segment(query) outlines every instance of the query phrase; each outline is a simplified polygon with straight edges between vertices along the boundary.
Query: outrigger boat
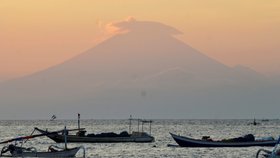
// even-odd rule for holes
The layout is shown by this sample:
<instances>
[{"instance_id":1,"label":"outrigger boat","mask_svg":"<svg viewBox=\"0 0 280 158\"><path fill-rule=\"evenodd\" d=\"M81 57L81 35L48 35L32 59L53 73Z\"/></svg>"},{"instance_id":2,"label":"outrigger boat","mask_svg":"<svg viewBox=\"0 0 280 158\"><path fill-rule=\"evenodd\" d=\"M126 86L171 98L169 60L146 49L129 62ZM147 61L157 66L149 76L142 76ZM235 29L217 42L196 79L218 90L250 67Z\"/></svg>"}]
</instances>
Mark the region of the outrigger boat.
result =
<instances>
[{"instance_id":1,"label":"outrigger boat","mask_svg":"<svg viewBox=\"0 0 280 158\"><path fill-rule=\"evenodd\" d=\"M58 148L57 146L50 146L46 152L40 152L36 150L37 149L33 147L29 148L19 147L15 145L11 144L9 145L4 147L1 152L1 157L75 157L76 153L81 149L81 147L77 147L65 150L65 149ZM10 155L5 155L6 152L10 151Z\"/></svg>"},{"instance_id":2,"label":"outrigger boat","mask_svg":"<svg viewBox=\"0 0 280 158\"><path fill-rule=\"evenodd\" d=\"M130 117L129 121L129 132L124 131L119 134L113 133L112 132L108 133L95 134L91 134L85 135L86 132L84 128L80 128L80 115L78 115L78 127L79 131L75 134L67 134L65 138L64 136L62 134L58 133L49 132L49 131L36 128L34 129L44 134L46 134L47 137L58 143L64 142L64 141L66 137L67 142L71 142L71 143L75 142L86 143L111 143L130 142L142 143L153 142L155 138L151 136L151 125L152 121L150 120L133 119L133 118ZM133 120L137 120L138 122L138 131L136 132L131 132L131 123ZM150 134L147 133L143 131L143 126L146 122L150 124ZM142 130L140 133L140 123L142 123ZM52 133L54 134L49 134Z\"/></svg>"},{"instance_id":3,"label":"outrigger boat","mask_svg":"<svg viewBox=\"0 0 280 158\"><path fill-rule=\"evenodd\" d=\"M275 146L275 145L277 142L277 140L249 140L235 139L235 141L228 140L214 141L210 139L207 139L208 137L205 139L195 139L183 136L176 135L172 133L170 133L173 138L177 143L180 147L241 147L260 146ZM239 138L241 138L240 136Z\"/></svg>"},{"instance_id":4,"label":"outrigger boat","mask_svg":"<svg viewBox=\"0 0 280 158\"><path fill-rule=\"evenodd\" d=\"M280 158L280 138L279 136L277 143L272 151L271 151L264 149L259 149L256 155L256 158L260 158L258 157L261 156L265 158Z\"/></svg>"},{"instance_id":5,"label":"outrigger boat","mask_svg":"<svg viewBox=\"0 0 280 158\"><path fill-rule=\"evenodd\" d=\"M81 149L83 150L83 157L85 158L85 149L83 146L72 148L67 148L67 139L65 142L65 147L63 148L53 145L49 146L47 151L43 152L39 151L34 147L30 147L28 148L22 147L23 141L26 140L37 137L45 136L48 134L37 134L39 135L34 135L22 137L17 138L1 142L0 143L1 144L7 143L15 141L21 141L21 146L19 146L16 144L10 144L6 146L3 147L1 151L0 157L75 157L78 151ZM55 131L57 132L47 133L50 134L59 133L63 131ZM65 126L64 133L66 133L66 128Z\"/></svg>"}]
</instances>

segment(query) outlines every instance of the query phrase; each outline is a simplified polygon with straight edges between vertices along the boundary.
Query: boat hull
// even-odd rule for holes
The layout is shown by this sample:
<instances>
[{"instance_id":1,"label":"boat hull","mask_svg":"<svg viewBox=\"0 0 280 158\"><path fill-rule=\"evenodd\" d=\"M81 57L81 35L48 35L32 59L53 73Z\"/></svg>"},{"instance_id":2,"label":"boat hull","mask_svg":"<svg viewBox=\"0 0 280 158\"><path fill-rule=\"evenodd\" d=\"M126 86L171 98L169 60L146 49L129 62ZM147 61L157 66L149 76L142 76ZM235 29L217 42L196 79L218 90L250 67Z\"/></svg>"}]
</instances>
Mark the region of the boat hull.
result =
<instances>
[{"instance_id":1,"label":"boat hull","mask_svg":"<svg viewBox=\"0 0 280 158\"><path fill-rule=\"evenodd\" d=\"M154 138L149 136L139 136L121 137L90 137L84 136L68 135L67 138L67 142L72 143L70 142L81 143L111 143L128 142L133 142L142 143L153 142L154 140ZM49 135L48 137L58 143L63 143L64 141L64 136L58 134L56 135Z\"/></svg>"},{"instance_id":2,"label":"boat hull","mask_svg":"<svg viewBox=\"0 0 280 158\"><path fill-rule=\"evenodd\" d=\"M276 146L274 145L278 142L276 140L268 141L264 141L238 142L221 142L213 141L199 140L186 137L180 136L170 133L173 138L177 143L180 147L243 147L260 146Z\"/></svg>"},{"instance_id":3,"label":"boat hull","mask_svg":"<svg viewBox=\"0 0 280 158\"><path fill-rule=\"evenodd\" d=\"M61 151L49 152L22 152L18 153L16 152L12 153L12 156L15 157L75 157L76 153L78 152L80 148L78 147L79 148L75 148Z\"/></svg>"},{"instance_id":4,"label":"boat hull","mask_svg":"<svg viewBox=\"0 0 280 158\"><path fill-rule=\"evenodd\" d=\"M83 136L71 135L67 135L66 138L68 143L120 143L129 142L142 143L146 143L153 142L155 138L145 133L141 133L143 134L133 134L129 136L123 137L97 137ZM37 129L39 132L44 133L45 133L47 137L48 137L57 143L61 143L65 142L65 136L61 134L46 134L50 132L48 132L43 130Z\"/></svg>"}]
</instances>

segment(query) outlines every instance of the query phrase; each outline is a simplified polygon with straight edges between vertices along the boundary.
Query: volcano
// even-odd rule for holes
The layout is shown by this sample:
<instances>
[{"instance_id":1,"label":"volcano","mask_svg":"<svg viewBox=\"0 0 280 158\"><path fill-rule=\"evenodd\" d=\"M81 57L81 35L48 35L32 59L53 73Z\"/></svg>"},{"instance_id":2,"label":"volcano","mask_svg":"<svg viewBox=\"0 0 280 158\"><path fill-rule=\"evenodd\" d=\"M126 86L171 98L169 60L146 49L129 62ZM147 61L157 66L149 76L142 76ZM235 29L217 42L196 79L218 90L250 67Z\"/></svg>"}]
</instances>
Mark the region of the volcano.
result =
<instances>
[{"instance_id":1,"label":"volcano","mask_svg":"<svg viewBox=\"0 0 280 158\"><path fill-rule=\"evenodd\" d=\"M65 62L28 76L2 83L0 87L0 104L3 108L0 113L2 118L39 118L51 116L53 113L71 118L70 114L81 113L90 118L125 118L132 115L154 118L229 118L252 117L256 115L270 115L276 112L272 109L278 107L279 99L279 88L274 86L262 75L244 66L229 67L205 55L174 37L182 33L169 26L157 22L132 20L113 24L123 32L116 35L83 53Z\"/></svg>"}]
</instances>

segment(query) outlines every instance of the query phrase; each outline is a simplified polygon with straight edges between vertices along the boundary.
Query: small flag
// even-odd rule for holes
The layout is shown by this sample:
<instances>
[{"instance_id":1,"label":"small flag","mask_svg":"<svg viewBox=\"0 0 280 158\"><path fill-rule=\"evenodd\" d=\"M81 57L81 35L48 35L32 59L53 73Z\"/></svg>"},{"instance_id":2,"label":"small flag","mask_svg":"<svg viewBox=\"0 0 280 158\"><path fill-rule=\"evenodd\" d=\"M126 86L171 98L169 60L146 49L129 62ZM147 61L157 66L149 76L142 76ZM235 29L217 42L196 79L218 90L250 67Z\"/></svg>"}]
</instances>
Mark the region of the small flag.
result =
<instances>
[{"instance_id":1,"label":"small flag","mask_svg":"<svg viewBox=\"0 0 280 158\"><path fill-rule=\"evenodd\" d=\"M56 118L55 114L54 116L53 114L50 120L51 121L55 120Z\"/></svg>"}]
</instances>

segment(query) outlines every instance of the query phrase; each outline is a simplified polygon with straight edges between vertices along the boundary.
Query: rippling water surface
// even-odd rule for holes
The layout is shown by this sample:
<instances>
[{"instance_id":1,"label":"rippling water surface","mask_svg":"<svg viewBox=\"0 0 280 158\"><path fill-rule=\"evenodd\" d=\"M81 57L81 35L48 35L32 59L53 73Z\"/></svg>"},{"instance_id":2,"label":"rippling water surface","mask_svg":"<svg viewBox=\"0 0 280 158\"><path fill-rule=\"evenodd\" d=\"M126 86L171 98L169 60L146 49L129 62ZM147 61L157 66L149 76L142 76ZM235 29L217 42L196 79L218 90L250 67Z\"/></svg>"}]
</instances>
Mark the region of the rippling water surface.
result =
<instances>
[{"instance_id":1,"label":"rippling water surface","mask_svg":"<svg viewBox=\"0 0 280 158\"><path fill-rule=\"evenodd\" d=\"M156 141L152 143L110 143L88 144L69 144L70 147L82 145L86 148L87 157L114 158L128 157L130 158L135 157L151 157L155 158L160 157L171 157L202 158L254 158L257 151L260 147L232 148L190 148L168 147L167 144L176 144L169 134L169 132L182 135L189 136L196 138L200 138L205 135L209 135L214 139L219 139L237 137L250 133L255 135L255 137L272 136L277 139L280 134L280 120L270 120L266 122L261 122L261 125L257 126L247 125L253 120L155 120L152 126L152 135L155 137ZM6 140L15 137L28 135L32 132L34 127L51 130L62 130L65 124L69 128L77 128L77 121L66 120L48 121L36 120L28 121L24 120L16 121L4 121L0 121L0 141ZM82 120L81 124L89 133L114 132L118 133L125 130L128 131L128 120ZM55 143L51 140L45 137L41 137L30 140L24 146L33 146L37 148L37 150L47 150L48 146ZM133 130L137 130L137 123L133 126ZM149 126L144 128L147 132ZM266 149L272 150L268 146ZM1 149L4 145L0 145Z\"/></svg>"}]
</instances>

